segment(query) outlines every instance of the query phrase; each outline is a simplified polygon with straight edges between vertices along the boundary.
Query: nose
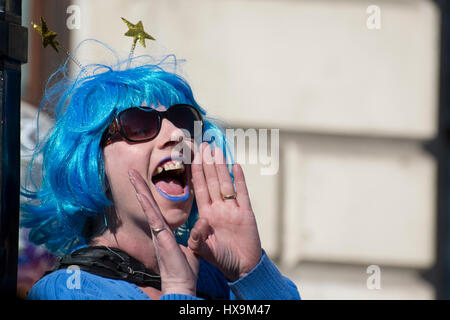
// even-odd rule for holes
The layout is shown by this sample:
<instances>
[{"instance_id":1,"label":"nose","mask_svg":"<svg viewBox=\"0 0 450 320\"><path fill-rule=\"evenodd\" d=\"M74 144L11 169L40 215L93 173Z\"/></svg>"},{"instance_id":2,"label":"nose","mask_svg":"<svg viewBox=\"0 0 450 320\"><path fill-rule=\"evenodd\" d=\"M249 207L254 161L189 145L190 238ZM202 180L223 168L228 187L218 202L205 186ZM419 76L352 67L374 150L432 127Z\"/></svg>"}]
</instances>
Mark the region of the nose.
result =
<instances>
[{"instance_id":1,"label":"nose","mask_svg":"<svg viewBox=\"0 0 450 320\"><path fill-rule=\"evenodd\" d=\"M160 131L158 135L158 140L159 140L157 145L159 149L163 149L168 146L176 145L177 144L181 141L183 140L184 134L182 130L174 125L171 121L165 118L162 121Z\"/></svg>"}]
</instances>

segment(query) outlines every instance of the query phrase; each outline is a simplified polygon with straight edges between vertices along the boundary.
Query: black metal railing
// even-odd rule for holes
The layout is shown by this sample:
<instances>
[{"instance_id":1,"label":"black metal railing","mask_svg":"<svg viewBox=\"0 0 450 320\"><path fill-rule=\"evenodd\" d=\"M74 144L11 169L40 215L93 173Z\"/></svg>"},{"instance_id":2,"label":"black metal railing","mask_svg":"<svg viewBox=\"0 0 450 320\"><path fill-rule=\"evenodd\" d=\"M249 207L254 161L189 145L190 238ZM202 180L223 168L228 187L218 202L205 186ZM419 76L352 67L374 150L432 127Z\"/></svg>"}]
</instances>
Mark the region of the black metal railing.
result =
<instances>
[{"instance_id":1,"label":"black metal railing","mask_svg":"<svg viewBox=\"0 0 450 320\"><path fill-rule=\"evenodd\" d=\"M19 213L20 167L20 112L21 90L21 64L27 62L27 28L21 26L21 0L0 0L0 144L0 249L0 289L2 294L15 296L17 284L18 233Z\"/></svg>"}]
</instances>

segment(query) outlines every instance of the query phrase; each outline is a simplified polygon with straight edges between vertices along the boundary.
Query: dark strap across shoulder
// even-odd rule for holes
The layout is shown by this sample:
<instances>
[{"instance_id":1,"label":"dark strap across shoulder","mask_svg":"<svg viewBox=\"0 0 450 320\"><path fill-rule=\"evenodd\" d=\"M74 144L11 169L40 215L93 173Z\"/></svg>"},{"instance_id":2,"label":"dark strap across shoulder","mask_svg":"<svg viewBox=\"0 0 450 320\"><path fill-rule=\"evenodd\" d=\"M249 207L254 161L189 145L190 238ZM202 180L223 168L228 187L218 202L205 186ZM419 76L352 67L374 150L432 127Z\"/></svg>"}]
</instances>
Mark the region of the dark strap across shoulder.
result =
<instances>
[{"instance_id":1,"label":"dark strap across shoulder","mask_svg":"<svg viewBox=\"0 0 450 320\"><path fill-rule=\"evenodd\" d=\"M76 265L82 270L93 274L108 278L122 280L133 283L139 286L150 286L161 291L161 276L146 268L144 264L120 249L103 246L88 246L77 250L59 259L51 270L46 273L47 274L60 269L66 269L70 266ZM206 299L212 299L209 295L197 291L197 296Z\"/></svg>"},{"instance_id":2,"label":"dark strap across shoulder","mask_svg":"<svg viewBox=\"0 0 450 320\"><path fill-rule=\"evenodd\" d=\"M120 249L103 246L89 246L77 250L70 254L65 256L58 260L50 272L60 269L65 269L76 264L82 270L94 274L108 278L123 280L142 286L151 286L161 291L161 276L147 269L144 264L139 261Z\"/></svg>"}]
</instances>

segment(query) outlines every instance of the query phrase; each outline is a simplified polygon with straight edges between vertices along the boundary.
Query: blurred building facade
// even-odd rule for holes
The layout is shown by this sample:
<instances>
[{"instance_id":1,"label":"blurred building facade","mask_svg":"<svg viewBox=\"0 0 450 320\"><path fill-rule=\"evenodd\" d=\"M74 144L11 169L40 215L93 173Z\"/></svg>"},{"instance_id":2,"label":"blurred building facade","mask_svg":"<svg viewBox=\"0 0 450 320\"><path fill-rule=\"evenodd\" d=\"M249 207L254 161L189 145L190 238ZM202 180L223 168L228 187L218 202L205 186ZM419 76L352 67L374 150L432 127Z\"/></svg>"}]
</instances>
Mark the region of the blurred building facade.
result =
<instances>
[{"instance_id":1,"label":"blurred building facade","mask_svg":"<svg viewBox=\"0 0 450 320\"><path fill-rule=\"evenodd\" d=\"M187 60L183 74L191 85L197 100L210 114L224 120L235 128L252 129L279 129L279 169L275 175L261 175L262 164L243 164L264 247L281 269L296 282L304 299L433 299L436 290L422 275L436 264L436 160L423 146L437 136L440 14L434 2L423 0L398 1L202 0L97 0L45 1L29 9L33 19L43 14L61 35L61 40L71 51L84 39L93 38L106 43L126 58L132 39L123 36L127 29L119 17L124 17L134 23L142 19L145 28L157 41L147 42L147 50L138 46L136 52L155 55L172 54ZM30 37L30 62L25 84L26 100L36 106L45 80L61 59L48 51L39 50L39 39ZM83 56L93 61L104 62L105 54L94 49ZM70 19L80 19L69 28Z\"/></svg>"}]
</instances>

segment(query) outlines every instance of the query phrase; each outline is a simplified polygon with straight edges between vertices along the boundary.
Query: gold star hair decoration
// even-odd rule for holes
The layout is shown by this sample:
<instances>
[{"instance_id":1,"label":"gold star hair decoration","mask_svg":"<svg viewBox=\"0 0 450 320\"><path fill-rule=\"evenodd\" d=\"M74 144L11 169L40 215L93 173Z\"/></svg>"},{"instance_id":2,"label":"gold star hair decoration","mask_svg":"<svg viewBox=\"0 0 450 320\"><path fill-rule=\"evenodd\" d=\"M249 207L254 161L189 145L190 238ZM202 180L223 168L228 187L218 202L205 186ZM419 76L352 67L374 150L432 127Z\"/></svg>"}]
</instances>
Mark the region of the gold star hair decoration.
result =
<instances>
[{"instance_id":1,"label":"gold star hair decoration","mask_svg":"<svg viewBox=\"0 0 450 320\"><path fill-rule=\"evenodd\" d=\"M57 52L59 52L57 47L61 45L59 43L56 39L57 33L53 31L48 29L47 25L43 17L40 18L41 22L41 26L38 25L32 22L31 23L34 29L36 29L42 37L43 43L44 48L45 48L49 45Z\"/></svg>"},{"instance_id":2,"label":"gold star hair decoration","mask_svg":"<svg viewBox=\"0 0 450 320\"><path fill-rule=\"evenodd\" d=\"M127 25L129 29L124 35L126 36L133 37L133 44L130 53L130 58L133 54L136 46L137 41L139 41L144 48L146 47L145 39L154 40L155 40L153 37L145 32L143 26L142 21L140 21L136 24L133 24L124 18L122 17L123 22Z\"/></svg>"},{"instance_id":3,"label":"gold star hair decoration","mask_svg":"<svg viewBox=\"0 0 450 320\"><path fill-rule=\"evenodd\" d=\"M73 56L72 56L66 48L56 40L57 33L49 29L43 17L40 18L41 22L41 26L38 25L32 22L31 23L31 24L36 31L42 36L44 49L45 48L49 45L57 52L59 53L58 47L60 47L73 62L81 69L83 69L83 67L79 61Z\"/></svg>"}]
</instances>

